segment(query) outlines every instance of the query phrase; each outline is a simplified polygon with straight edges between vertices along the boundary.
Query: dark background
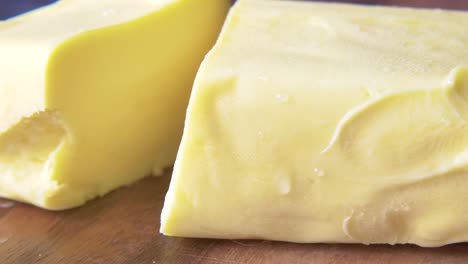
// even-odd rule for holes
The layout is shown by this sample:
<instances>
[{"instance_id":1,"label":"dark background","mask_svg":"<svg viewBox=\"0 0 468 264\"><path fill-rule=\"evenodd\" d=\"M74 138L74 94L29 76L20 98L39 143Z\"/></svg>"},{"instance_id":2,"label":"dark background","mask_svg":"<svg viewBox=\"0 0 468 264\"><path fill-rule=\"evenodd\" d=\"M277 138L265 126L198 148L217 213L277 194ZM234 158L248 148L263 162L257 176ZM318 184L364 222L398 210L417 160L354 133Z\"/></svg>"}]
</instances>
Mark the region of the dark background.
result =
<instances>
[{"instance_id":1,"label":"dark background","mask_svg":"<svg viewBox=\"0 0 468 264\"><path fill-rule=\"evenodd\" d=\"M38 7L54 2L56 1L50 0L0 0L0 20L6 19L7 18ZM97 0L95 1L99 1L101 0Z\"/></svg>"},{"instance_id":2,"label":"dark background","mask_svg":"<svg viewBox=\"0 0 468 264\"><path fill-rule=\"evenodd\" d=\"M464 0L342 0L332 1L335 2L349 2L371 4L397 5L404 6L427 7L437 8L458 9L468 10L468 1ZM48 4L55 2L54 0L0 0L0 20L2 20L29 10L35 8ZM95 0L100 1L102 0Z\"/></svg>"}]
</instances>

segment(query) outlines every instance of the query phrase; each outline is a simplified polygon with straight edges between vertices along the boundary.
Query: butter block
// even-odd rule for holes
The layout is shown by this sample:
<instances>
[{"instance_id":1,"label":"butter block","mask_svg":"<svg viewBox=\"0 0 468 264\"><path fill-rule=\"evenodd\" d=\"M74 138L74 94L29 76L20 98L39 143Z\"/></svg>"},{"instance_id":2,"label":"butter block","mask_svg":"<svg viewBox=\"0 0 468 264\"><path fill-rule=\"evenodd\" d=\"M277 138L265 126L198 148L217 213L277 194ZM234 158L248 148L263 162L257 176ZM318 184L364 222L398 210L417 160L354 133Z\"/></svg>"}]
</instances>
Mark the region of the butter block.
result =
<instances>
[{"instance_id":1,"label":"butter block","mask_svg":"<svg viewBox=\"0 0 468 264\"><path fill-rule=\"evenodd\" d=\"M161 233L172 236L241 239L264 239L298 242L389 243L411 243L423 246L436 246L468 240L468 97L468 13L449 11L288 1L240 0L231 12L218 42L201 65L190 100L185 129L162 214Z\"/></svg>"},{"instance_id":2,"label":"butter block","mask_svg":"<svg viewBox=\"0 0 468 264\"><path fill-rule=\"evenodd\" d=\"M173 164L182 133L186 107L195 75L201 61L216 39L230 5L230 0L205 0L202 6L198 0L123 0L105 1L83 0L63 0L53 5L0 23L0 196L55 210L76 207L95 197L100 196L120 186L126 185Z\"/></svg>"}]
</instances>

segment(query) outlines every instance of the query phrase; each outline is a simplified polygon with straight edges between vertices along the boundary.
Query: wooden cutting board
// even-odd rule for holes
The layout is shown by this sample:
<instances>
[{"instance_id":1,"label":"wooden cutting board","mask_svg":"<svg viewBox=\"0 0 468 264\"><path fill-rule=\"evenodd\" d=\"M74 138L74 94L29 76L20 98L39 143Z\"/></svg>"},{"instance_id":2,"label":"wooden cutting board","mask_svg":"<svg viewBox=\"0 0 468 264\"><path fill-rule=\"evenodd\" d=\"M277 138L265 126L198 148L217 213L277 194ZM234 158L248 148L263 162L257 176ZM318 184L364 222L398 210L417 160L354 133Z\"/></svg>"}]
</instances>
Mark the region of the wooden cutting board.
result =
<instances>
[{"instance_id":1,"label":"wooden cutting board","mask_svg":"<svg viewBox=\"0 0 468 264\"><path fill-rule=\"evenodd\" d=\"M51 212L23 204L0 200L0 264L18 263L22 264L35 263L150 263L206 263L210 264L247 263L402 263L468 263L468 244L460 244L437 248L424 248L408 245L403 246L327 244L300 244L264 241L193 239L166 237L159 233L160 214L170 179L170 173L164 176L148 178L132 186L122 188L104 197L90 202L83 207L61 212Z\"/></svg>"}]
</instances>

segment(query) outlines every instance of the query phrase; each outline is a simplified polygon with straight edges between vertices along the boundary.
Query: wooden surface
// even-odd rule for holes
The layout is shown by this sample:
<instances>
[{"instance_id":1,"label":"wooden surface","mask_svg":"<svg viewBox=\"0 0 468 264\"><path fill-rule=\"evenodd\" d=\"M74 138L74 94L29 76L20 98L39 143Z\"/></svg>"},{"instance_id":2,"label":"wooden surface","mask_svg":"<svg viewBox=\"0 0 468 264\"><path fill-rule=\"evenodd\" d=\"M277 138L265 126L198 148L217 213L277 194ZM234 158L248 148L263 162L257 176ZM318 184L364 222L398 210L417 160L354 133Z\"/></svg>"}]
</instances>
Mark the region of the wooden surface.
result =
<instances>
[{"instance_id":1,"label":"wooden surface","mask_svg":"<svg viewBox=\"0 0 468 264\"><path fill-rule=\"evenodd\" d=\"M169 174L163 177L150 177L130 187L122 188L102 198L95 200L80 208L62 212L50 212L27 205L3 200L0 204L0 264L17 263L110 263L114 264L123 263L206 263L210 264L219 263L386 263L468 263L468 244L460 244L437 248L422 248L414 246L375 246L332 244L300 244L264 241L189 239L166 237L159 234L160 214L170 178Z\"/></svg>"}]
</instances>

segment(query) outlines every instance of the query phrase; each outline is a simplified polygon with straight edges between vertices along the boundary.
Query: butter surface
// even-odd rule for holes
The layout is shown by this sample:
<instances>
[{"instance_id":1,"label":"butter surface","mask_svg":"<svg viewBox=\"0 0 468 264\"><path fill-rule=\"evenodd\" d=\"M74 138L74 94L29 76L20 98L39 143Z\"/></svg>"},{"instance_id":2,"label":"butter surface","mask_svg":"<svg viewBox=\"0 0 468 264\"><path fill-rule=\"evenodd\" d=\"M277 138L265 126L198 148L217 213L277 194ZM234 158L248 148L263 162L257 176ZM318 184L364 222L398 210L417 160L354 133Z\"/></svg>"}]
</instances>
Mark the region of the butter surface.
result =
<instances>
[{"instance_id":1,"label":"butter surface","mask_svg":"<svg viewBox=\"0 0 468 264\"><path fill-rule=\"evenodd\" d=\"M197 77L189 106L185 130L162 214L162 233L173 236L224 238L254 238L301 242L387 243L412 243L424 246L435 246L468 240L468 208L466 204L468 180L468 14L462 12L284 1L244 0L237 3L230 15L218 42L203 63Z\"/></svg>"},{"instance_id":2,"label":"butter surface","mask_svg":"<svg viewBox=\"0 0 468 264\"><path fill-rule=\"evenodd\" d=\"M230 4L228 0L206 0L203 5L194 0L125 0L105 1L83 0L63 0L53 5L0 23L0 196L27 202L49 209L64 209L78 206L90 199L104 194L117 187L131 183L151 173L157 173L174 162L182 131L187 103L194 77L201 61L216 39Z\"/></svg>"}]
</instances>

